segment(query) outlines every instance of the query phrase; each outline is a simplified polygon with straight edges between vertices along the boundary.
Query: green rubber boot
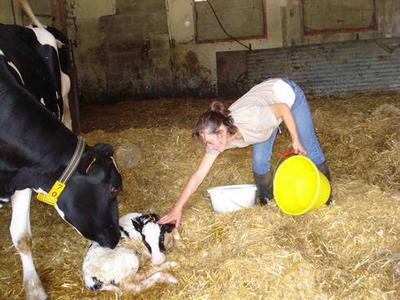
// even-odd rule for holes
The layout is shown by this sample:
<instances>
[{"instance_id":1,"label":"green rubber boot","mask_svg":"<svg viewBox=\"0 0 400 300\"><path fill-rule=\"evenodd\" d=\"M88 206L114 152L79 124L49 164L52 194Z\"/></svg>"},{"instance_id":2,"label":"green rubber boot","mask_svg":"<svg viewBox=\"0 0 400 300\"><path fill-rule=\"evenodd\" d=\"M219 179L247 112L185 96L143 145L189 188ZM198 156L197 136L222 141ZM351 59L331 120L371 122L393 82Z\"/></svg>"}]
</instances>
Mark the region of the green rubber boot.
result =
<instances>
[{"instance_id":1,"label":"green rubber boot","mask_svg":"<svg viewBox=\"0 0 400 300\"><path fill-rule=\"evenodd\" d=\"M326 162L321 163L323 164L316 165L318 169L321 173L325 175L325 176L331 184L331 177L329 169ZM332 195L332 189L327 202L324 204L329 205L332 203L331 193Z\"/></svg>"},{"instance_id":2,"label":"green rubber boot","mask_svg":"<svg viewBox=\"0 0 400 300\"><path fill-rule=\"evenodd\" d=\"M254 172L253 173L254 177L256 186L258 191L258 196L261 204L263 205L267 205L273 198L273 177L271 172L266 173L261 175Z\"/></svg>"}]
</instances>

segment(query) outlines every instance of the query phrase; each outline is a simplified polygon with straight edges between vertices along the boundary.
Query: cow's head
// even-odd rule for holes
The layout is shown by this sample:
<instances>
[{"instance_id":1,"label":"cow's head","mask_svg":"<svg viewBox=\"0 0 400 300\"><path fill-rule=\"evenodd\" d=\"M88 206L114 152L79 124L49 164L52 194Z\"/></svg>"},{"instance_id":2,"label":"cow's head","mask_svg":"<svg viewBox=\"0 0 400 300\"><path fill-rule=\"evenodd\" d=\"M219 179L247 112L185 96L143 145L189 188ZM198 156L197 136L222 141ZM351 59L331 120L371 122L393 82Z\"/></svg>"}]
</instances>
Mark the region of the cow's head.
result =
<instances>
[{"instance_id":1,"label":"cow's head","mask_svg":"<svg viewBox=\"0 0 400 300\"><path fill-rule=\"evenodd\" d=\"M114 248L118 243L120 236L117 196L118 192L122 189L122 179L116 167L114 160L112 156L113 150L110 145L102 144L98 144L93 147L86 146L78 167L69 180L57 203L58 210L65 220L69 223L86 238L97 242L104 247Z\"/></svg>"}]
</instances>

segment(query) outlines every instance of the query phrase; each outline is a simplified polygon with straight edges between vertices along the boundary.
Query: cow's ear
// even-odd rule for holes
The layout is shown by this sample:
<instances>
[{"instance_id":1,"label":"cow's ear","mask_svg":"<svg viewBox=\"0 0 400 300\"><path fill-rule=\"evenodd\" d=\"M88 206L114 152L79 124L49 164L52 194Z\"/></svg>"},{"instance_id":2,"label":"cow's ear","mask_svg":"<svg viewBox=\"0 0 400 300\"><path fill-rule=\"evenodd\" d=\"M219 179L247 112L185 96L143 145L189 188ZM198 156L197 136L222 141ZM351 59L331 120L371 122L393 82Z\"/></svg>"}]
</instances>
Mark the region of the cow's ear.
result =
<instances>
[{"instance_id":1,"label":"cow's ear","mask_svg":"<svg viewBox=\"0 0 400 300\"><path fill-rule=\"evenodd\" d=\"M85 152L81 158L79 164L77 168L78 172L83 175L86 175L90 169L90 168L96 160L96 157L94 151L91 149L90 149L86 151Z\"/></svg>"},{"instance_id":2,"label":"cow's ear","mask_svg":"<svg viewBox=\"0 0 400 300\"><path fill-rule=\"evenodd\" d=\"M100 152L107 156L112 156L114 152L112 145L99 143L94 146L94 148L96 152Z\"/></svg>"}]
</instances>

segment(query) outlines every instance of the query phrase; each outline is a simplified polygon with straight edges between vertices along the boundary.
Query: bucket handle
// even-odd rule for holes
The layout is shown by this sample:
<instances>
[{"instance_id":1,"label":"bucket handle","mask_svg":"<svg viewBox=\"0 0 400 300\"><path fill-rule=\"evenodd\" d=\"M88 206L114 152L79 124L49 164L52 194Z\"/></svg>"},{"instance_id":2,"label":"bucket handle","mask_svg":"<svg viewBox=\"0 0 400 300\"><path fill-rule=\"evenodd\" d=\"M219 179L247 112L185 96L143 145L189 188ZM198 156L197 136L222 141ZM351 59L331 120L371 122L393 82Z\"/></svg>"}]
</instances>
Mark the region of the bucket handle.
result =
<instances>
[{"instance_id":1,"label":"bucket handle","mask_svg":"<svg viewBox=\"0 0 400 300\"><path fill-rule=\"evenodd\" d=\"M298 155L294 150L293 148L287 148L286 151L280 153L280 157L278 161L272 171L273 172L272 174L274 178L276 171L284 158L288 158L286 157L291 156Z\"/></svg>"},{"instance_id":2,"label":"bucket handle","mask_svg":"<svg viewBox=\"0 0 400 300\"><path fill-rule=\"evenodd\" d=\"M296 154L293 148L288 148L285 152L281 152L280 155L282 158L293 154Z\"/></svg>"}]
</instances>

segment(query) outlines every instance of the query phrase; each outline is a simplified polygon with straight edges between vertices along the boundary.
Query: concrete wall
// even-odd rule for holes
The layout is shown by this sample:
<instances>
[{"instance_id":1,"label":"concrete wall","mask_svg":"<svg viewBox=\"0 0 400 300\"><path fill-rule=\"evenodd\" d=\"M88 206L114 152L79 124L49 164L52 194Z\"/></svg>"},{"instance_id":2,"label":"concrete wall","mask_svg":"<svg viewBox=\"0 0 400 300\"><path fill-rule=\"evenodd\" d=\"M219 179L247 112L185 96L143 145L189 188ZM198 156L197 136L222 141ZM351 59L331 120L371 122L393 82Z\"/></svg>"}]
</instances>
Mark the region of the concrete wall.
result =
<instances>
[{"instance_id":1,"label":"concrete wall","mask_svg":"<svg viewBox=\"0 0 400 300\"><path fill-rule=\"evenodd\" d=\"M196 20L196 41L218 41L230 39L226 32L236 38L260 37L265 36L265 11L263 1L259 0L220 0L211 2L207 1L195 2Z\"/></svg>"},{"instance_id":2,"label":"concrete wall","mask_svg":"<svg viewBox=\"0 0 400 300\"><path fill-rule=\"evenodd\" d=\"M11 5L9 1L2 0L1 2L0 0L0 23L9 24L13 24L14 22L13 13ZM20 23L20 13L18 12L15 13L15 17Z\"/></svg>"},{"instance_id":3,"label":"concrete wall","mask_svg":"<svg viewBox=\"0 0 400 300\"><path fill-rule=\"evenodd\" d=\"M217 71L216 52L227 51L247 50L244 46L232 41L224 41L209 43L195 43L195 23L193 11L193 2L184 0L168 0L169 14L170 33L175 42L173 53L175 68L175 82L176 90L179 91L185 86L189 86L193 94L201 96L214 95L217 91ZM274 48L282 46L282 30L281 7L286 5L286 0L278 0L276 1L268 1L266 8L267 32L268 38L248 39L240 40L247 46L253 49ZM190 62L195 60L195 65Z\"/></svg>"},{"instance_id":4,"label":"concrete wall","mask_svg":"<svg viewBox=\"0 0 400 300\"><path fill-rule=\"evenodd\" d=\"M83 97L88 97L93 102L101 102L106 93L106 87L107 81L106 74L106 70L104 66L106 59L106 54L105 49L102 43L103 37L99 25L99 21L102 16L115 15L116 11L115 1L111 0L96 0L96 6L93 6L93 1L89 0L78 0L74 9L77 25L77 31L75 35L77 46L74 50L76 61L78 68L79 85L80 93Z\"/></svg>"},{"instance_id":5,"label":"concrete wall","mask_svg":"<svg viewBox=\"0 0 400 300\"><path fill-rule=\"evenodd\" d=\"M190 0L96 0L95 5L92 0L71 0L70 14L76 17L76 28L70 27L71 37L76 40L75 57L77 64L81 97L82 101L94 102L115 101L148 97L189 95L202 96L215 95L217 91L217 53L231 51L248 51L244 46L234 41L222 41L203 43L196 43L194 3ZM267 33L266 38L240 39L241 42L252 49L266 49L304 45L395 37L400 37L400 2L396 0L335 1L336 6L332 6L333 1L285 0L264 1ZM0 0L0 22L12 23L9 1ZM32 0L35 10L44 10L49 0ZM360 14L346 13L350 11L359 11L361 6L364 12ZM370 24L371 17L374 13L375 24Z\"/></svg>"},{"instance_id":6,"label":"concrete wall","mask_svg":"<svg viewBox=\"0 0 400 300\"><path fill-rule=\"evenodd\" d=\"M75 11L77 19L78 31L78 52L76 56L79 70L80 87L83 100L93 102L100 102L104 101L111 102L126 99L158 96L171 94L172 76L170 62L170 48L165 0L153 0L139 1L135 0L125 1L97 0L98 5L94 8L91 0L80 1Z\"/></svg>"},{"instance_id":7,"label":"concrete wall","mask_svg":"<svg viewBox=\"0 0 400 300\"><path fill-rule=\"evenodd\" d=\"M18 0L0 0L0 23L9 24L14 24L14 17L16 24L25 25L29 24L29 22L22 14L19 8ZM43 24L47 25L51 24L50 0L33 0L29 2L31 2L32 8L39 19ZM14 11L12 10L14 6Z\"/></svg>"}]
</instances>

